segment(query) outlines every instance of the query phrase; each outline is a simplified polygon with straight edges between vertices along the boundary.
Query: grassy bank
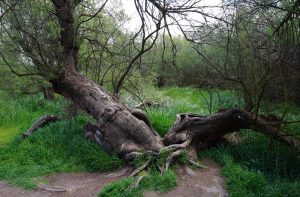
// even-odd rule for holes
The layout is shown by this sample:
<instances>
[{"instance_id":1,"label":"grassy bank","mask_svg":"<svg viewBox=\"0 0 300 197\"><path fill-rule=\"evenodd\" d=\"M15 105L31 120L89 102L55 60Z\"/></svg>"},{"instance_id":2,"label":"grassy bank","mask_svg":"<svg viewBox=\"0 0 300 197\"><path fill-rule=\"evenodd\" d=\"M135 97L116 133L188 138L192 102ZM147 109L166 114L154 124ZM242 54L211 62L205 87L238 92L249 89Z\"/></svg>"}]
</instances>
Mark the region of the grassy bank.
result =
<instances>
[{"instance_id":1,"label":"grassy bank","mask_svg":"<svg viewBox=\"0 0 300 197\"><path fill-rule=\"evenodd\" d=\"M0 91L0 147L11 142L17 136L23 131L27 129L29 125L31 125L34 120L45 114L56 114L61 113L61 108L65 102L61 99L54 102L47 102L43 100L41 95L35 95L25 96L13 98L8 94L6 92Z\"/></svg>"},{"instance_id":2,"label":"grassy bank","mask_svg":"<svg viewBox=\"0 0 300 197\"><path fill-rule=\"evenodd\" d=\"M66 103L62 98L52 102L43 101L42 95L28 96L12 99L2 91L0 97L0 137L1 141L0 152L0 179L6 180L11 183L28 189L36 187L32 179L37 176L42 176L60 172L89 171L110 171L122 166L122 162L116 155L111 156L107 154L94 143L88 141L84 138L83 131L83 125L90 119L85 115L80 115L74 119L68 119L50 124L25 140L20 139L20 134L30 126L34 120L45 114L59 114L64 117L64 110Z\"/></svg>"}]
</instances>

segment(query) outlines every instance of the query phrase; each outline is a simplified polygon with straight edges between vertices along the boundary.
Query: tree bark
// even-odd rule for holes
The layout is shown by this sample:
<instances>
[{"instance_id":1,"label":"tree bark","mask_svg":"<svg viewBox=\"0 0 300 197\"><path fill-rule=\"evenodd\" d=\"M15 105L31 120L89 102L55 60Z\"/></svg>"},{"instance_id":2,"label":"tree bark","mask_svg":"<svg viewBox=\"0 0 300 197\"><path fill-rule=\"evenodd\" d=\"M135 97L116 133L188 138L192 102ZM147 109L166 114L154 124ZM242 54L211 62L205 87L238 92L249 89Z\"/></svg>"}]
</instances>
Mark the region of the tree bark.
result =
<instances>
[{"instance_id":1,"label":"tree bark","mask_svg":"<svg viewBox=\"0 0 300 197\"><path fill-rule=\"evenodd\" d=\"M228 133L239 131L242 129L251 129L255 131L260 132L289 146L297 148L300 146L300 140L294 137L288 135L280 130L281 128L281 122L273 118L266 116L260 115L243 110L239 109L225 109L209 116L203 116L195 114L190 114L186 113L177 115L176 121L172 127L169 131L164 137L163 141L165 145L175 144L184 142L189 138L191 138L194 144L200 142L204 143L208 143L215 140L220 138Z\"/></svg>"},{"instance_id":2,"label":"tree bark","mask_svg":"<svg viewBox=\"0 0 300 197\"><path fill-rule=\"evenodd\" d=\"M76 6L79 1L61 0L52 0L59 23L61 28L60 39L63 52L59 62L61 66L59 71L58 78L50 80L52 84L54 91L68 98L94 117L97 121L97 129L92 129L92 135L99 144L107 144L122 158L128 161L132 160L133 153L139 152L150 153L156 155L164 150L174 150L175 152L168 157L170 161L181 152L178 149L186 148L190 143L203 142L205 143L220 137L230 132L238 131L244 128L250 128L262 132L291 146L298 146L300 141L284 135L280 132L280 128L276 121L269 120L265 117L256 115L242 110L236 109L227 110L208 116L203 116L192 114L184 114L178 115L174 125L163 139L154 131L146 115L142 112L138 110L133 110L121 105L115 97L106 91L99 85L88 79L78 72L77 67L79 46L74 42L78 39L75 33L73 13Z\"/></svg>"},{"instance_id":3,"label":"tree bark","mask_svg":"<svg viewBox=\"0 0 300 197\"><path fill-rule=\"evenodd\" d=\"M142 114L143 113L138 113L134 110L129 109L119 103L116 98L102 88L102 87L91 81L73 69L68 69L62 74L60 78L52 81L54 91L68 98L94 117L97 121L97 126L104 139L109 142L115 152L119 154L123 159L127 153L136 152L143 152L147 150L155 151L159 151L163 146L160 136L156 133Z\"/></svg>"},{"instance_id":4,"label":"tree bark","mask_svg":"<svg viewBox=\"0 0 300 197\"><path fill-rule=\"evenodd\" d=\"M42 89L45 101L46 100L50 100L50 101L55 99L55 95L53 89L50 87L43 87Z\"/></svg>"},{"instance_id":5,"label":"tree bark","mask_svg":"<svg viewBox=\"0 0 300 197\"><path fill-rule=\"evenodd\" d=\"M66 71L59 79L52 81L53 89L58 93L73 101L77 105L93 116L97 121L97 129L92 129L93 135L98 143L102 145L104 142L122 158L128 161L132 161L131 153L136 152L159 152L166 146L184 143L190 139L194 145L198 143L208 143L217 139L228 133L238 131L242 129L251 129L263 133L288 145L294 147L299 147L300 143L299 139L286 135L280 131L280 123L277 121L265 116L259 115L239 109L226 109L209 116L203 116L189 113L177 115L175 123L163 139L158 135L152 127L145 113L139 110L132 110L120 104L116 98L102 88L102 87L91 81L75 70L71 69Z\"/></svg>"}]
</instances>

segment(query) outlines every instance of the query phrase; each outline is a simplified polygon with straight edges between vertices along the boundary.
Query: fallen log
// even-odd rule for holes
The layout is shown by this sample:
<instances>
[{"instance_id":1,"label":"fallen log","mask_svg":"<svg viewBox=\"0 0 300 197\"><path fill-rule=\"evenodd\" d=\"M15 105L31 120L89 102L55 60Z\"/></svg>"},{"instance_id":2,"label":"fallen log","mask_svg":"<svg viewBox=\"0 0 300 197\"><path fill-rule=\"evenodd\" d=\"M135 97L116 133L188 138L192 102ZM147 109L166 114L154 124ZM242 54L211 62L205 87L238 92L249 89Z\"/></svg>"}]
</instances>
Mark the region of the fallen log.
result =
<instances>
[{"instance_id":1,"label":"fallen log","mask_svg":"<svg viewBox=\"0 0 300 197\"><path fill-rule=\"evenodd\" d=\"M172 127L164 137L163 141L165 145L177 144L186 141L186 139L191 138L193 141L193 143L208 143L215 140L220 138L228 133L236 132L242 129L251 129L257 132L262 133L291 147L295 148L299 148L300 144L300 140L294 136L290 136L286 133L281 130L281 124L275 119L271 119L267 116L260 115L240 109L226 109L209 116L203 116L195 114L187 113L177 115L176 121Z\"/></svg>"},{"instance_id":2,"label":"fallen log","mask_svg":"<svg viewBox=\"0 0 300 197\"><path fill-rule=\"evenodd\" d=\"M61 119L57 116L53 115L45 115L43 116L34 122L30 128L21 134L22 138L24 139L28 137L33 134L36 130L45 126L51 122L54 122Z\"/></svg>"}]
</instances>

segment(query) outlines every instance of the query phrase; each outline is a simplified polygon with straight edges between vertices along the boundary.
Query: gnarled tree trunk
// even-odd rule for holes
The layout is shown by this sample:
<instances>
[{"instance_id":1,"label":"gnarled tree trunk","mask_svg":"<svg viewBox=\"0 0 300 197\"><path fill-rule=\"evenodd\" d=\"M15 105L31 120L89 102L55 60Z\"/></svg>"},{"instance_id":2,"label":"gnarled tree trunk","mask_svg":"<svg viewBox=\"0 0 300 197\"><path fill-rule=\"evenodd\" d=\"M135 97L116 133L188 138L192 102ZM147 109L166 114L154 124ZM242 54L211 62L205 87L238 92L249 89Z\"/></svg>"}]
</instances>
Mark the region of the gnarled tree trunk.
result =
<instances>
[{"instance_id":1,"label":"gnarled tree trunk","mask_svg":"<svg viewBox=\"0 0 300 197\"><path fill-rule=\"evenodd\" d=\"M182 114L178 115L174 125L164 137L163 139L155 132L145 114L140 111L130 109L120 104L116 98L106 91L100 86L88 79L74 69L69 69L64 72L59 79L52 81L53 89L58 93L70 99L79 106L94 117L97 121L97 132L93 133L98 140L107 142L116 153L125 160L132 160L132 152L145 152L150 151L158 153L166 146L184 143L189 140L194 144L200 143L208 143L223 136L228 133L238 131L242 129L253 129L256 131L261 132L290 146L298 147L300 143L298 139L285 135L280 130L280 124L275 120L239 109L227 109L209 116L203 116L195 114Z\"/></svg>"},{"instance_id":2,"label":"gnarled tree trunk","mask_svg":"<svg viewBox=\"0 0 300 197\"><path fill-rule=\"evenodd\" d=\"M68 98L94 117L97 121L98 127L105 140L109 142L114 150L122 157L131 152L142 152L147 150L158 151L163 147L162 141L160 137L149 124L144 114L138 112L138 111L129 109L119 103L116 98L102 88L102 87L91 81L73 69L65 71L63 75L58 79L52 81L53 89L58 93Z\"/></svg>"},{"instance_id":3,"label":"gnarled tree trunk","mask_svg":"<svg viewBox=\"0 0 300 197\"><path fill-rule=\"evenodd\" d=\"M119 103L117 99L98 85L85 77L77 71L78 53L79 47L75 41L77 39L77 31L74 26L73 11L80 1L60 0L52 0L61 29L60 39L63 50L62 56L58 61L62 69L58 71L59 75L56 79L51 79L54 91L64 96L72 101L94 117L97 121L97 129L93 131L96 141L103 144L109 144L111 148L121 157L126 160L132 160L136 152L147 152L156 155L164 150L171 150L175 152L166 159L170 161L180 153L178 150L199 142L205 143L220 137L230 132L237 131L244 128L250 128L264 133L280 140L291 146L299 146L299 140L283 135L279 130L280 128L278 122L270 120L265 117L257 115L238 109L230 109L208 116L203 116L191 114L182 114L178 116L174 125L163 139L155 132L145 114L141 111L129 109Z\"/></svg>"}]
</instances>

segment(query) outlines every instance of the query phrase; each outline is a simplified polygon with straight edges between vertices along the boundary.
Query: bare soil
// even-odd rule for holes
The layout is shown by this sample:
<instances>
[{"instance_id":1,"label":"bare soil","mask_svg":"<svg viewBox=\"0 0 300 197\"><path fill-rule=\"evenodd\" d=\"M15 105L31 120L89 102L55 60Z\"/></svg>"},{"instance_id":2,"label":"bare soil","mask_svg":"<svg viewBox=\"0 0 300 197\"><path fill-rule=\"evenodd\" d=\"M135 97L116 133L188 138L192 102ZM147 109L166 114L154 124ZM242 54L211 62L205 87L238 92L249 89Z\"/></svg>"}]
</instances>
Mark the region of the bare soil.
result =
<instances>
[{"instance_id":1,"label":"bare soil","mask_svg":"<svg viewBox=\"0 0 300 197\"><path fill-rule=\"evenodd\" d=\"M163 194L161 193L150 191L145 192L144 195L146 197L227 197L228 195L224 187L225 179L220 176L220 166L208 160L207 160L202 163L209 168L193 170L189 168L185 167L179 168L177 173L178 181L178 185L175 189Z\"/></svg>"},{"instance_id":2,"label":"bare soil","mask_svg":"<svg viewBox=\"0 0 300 197\"><path fill-rule=\"evenodd\" d=\"M104 186L125 176L128 171L127 167L112 173L65 173L57 174L45 177L44 178L49 186L58 186L61 188L65 188L66 191L60 192L51 192L41 188L34 191L27 191L17 187L10 185L3 181L0 181L0 196L3 197L95 197ZM166 197L218 197L224 197L228 196L223 186L224 180L220 175L220 167L210 161L205 161L204 164L209 168L205 169L192 170L188 168L184 167L178 169L178 179L179 179L177 188L167 193L163 194L156 192L148 191L144 193L145 197L157 197L161 196Z\"/></svg>"}]
</instances>

